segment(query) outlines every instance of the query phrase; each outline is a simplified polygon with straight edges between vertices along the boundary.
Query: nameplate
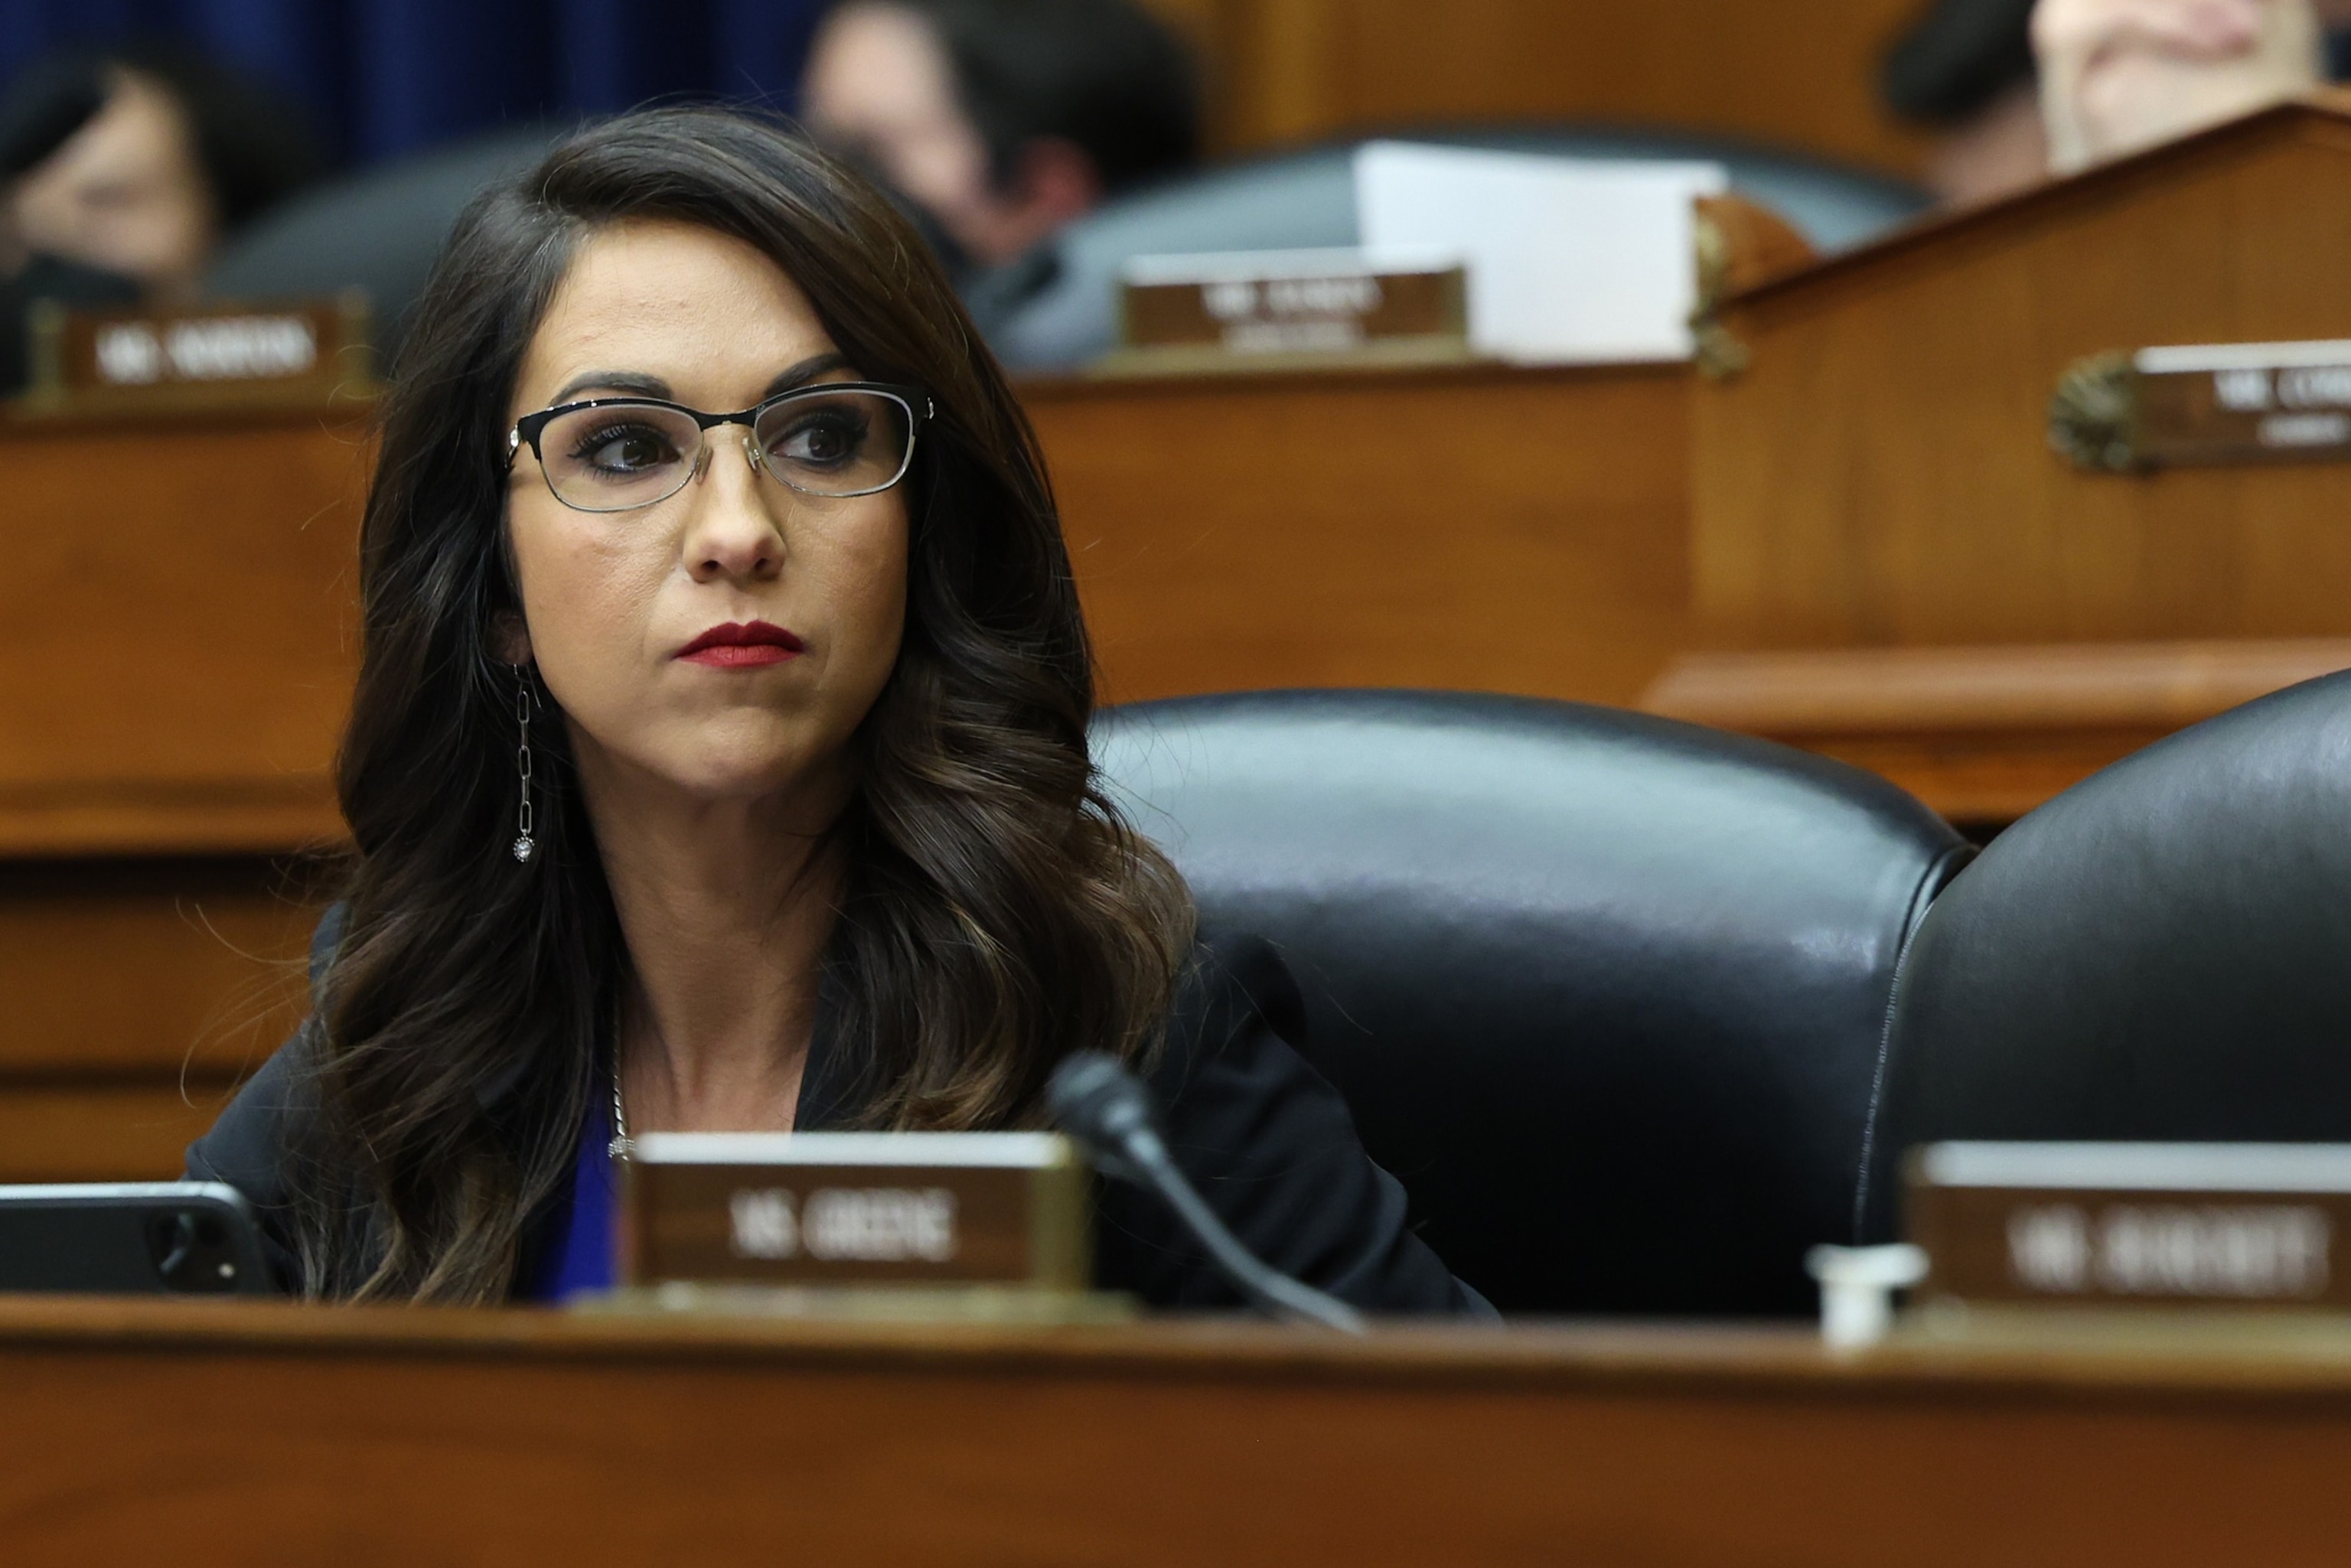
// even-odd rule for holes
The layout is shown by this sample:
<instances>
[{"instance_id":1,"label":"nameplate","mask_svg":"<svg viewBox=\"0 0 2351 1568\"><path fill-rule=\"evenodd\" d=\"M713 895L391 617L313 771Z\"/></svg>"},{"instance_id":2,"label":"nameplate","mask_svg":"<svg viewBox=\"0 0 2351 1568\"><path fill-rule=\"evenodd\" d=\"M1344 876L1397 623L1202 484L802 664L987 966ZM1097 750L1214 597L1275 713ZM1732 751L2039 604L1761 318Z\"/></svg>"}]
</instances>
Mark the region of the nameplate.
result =
<instances>
[{"instance_id":1,"label":"nameplate","mask_svg":"<svg viewBox=\"0 0 2351 1568\"><path fill-rule=\"evenodd\" d=\"M178 310L68 310L50 302L37 303L30 313L32 376L19 410L28 413L164 411L319 405L365 392L371 383L369 314L364 297L354 292L338 298L262 305L217 305Z\"/></svg>"},{"instance_id":2,"label":"nameplate","mask_svg":"<svg viewBox=\"0 0 2351 1568\"><path fill-rule=\"evenodd\" d=\"M2351 456L2351 340L2159 347L2101 356L2076 363L2063 379L2049 413L2051 444L2084 469L2119 472L2188 466L2336 461Z\"/></svg>"},{"instance_id":3,"label":"nameplate","mask_svg":"<svg viewBox=\"0 0 2351 1568\"><path fill-rule=\"evenodd\" d=\"M810 1286L999 1285L1055 1291L1082 1291L1091 1276L1088 1175L1072 1144L1050 1134L657 1134L640 1137L626 1168L618 1240L623 1284L644 1286L681 1281Z\"/></svg>"},{"instance_id":4,"label":"nameplate","mask_svg":"<svg viewBox=\"0 0 2351 1568\"><path fill-rule=\"evenodd\" d=\"M1919 1296L1970 1302L2104 1306L2160 1304L2229 1307L2351 1307L2351 1279L2334 1255L2336 1239L2351 1232L2351 1145L2286 1145L1944 1143L1913 1155L1907 1192L1909 1237L1929 1255L1929 1271Z\"/></svg>"},{"instance_id":5,"label":"nameplate","mask_svg":"<svg viewBox=\"0 0 2351 1568\"><path fill-rule=\"evenodd\" d=\"M1297 361L1378 359L1404 361L1452 361L1468 358L1466 267L1455 260L1380 261L1351 250L1138 258L1128 266L1122 283L1122 370L1244 368Z\"/></svg>"}]
</instances>

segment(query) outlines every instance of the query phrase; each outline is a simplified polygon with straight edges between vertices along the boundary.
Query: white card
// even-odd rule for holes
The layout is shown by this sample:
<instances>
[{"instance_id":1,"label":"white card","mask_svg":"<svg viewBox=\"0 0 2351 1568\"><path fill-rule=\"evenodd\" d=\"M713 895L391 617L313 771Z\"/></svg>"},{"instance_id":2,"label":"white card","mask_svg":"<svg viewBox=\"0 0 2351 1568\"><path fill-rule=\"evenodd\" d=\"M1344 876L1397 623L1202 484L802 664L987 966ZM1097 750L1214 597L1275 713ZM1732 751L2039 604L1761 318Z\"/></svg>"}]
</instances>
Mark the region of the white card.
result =
<instances>
[{"instance_id":1,"label":"white card","mask_svg":"<svg viewBox=\"0 0 2351 1568\"><path fill-rule=\"evenodd\" d=\"M1521 362L1597 362L1687 358L1693 350L1688 319L1697 305L1694 199L1723 193L1729 182L1721 165L1699 162L1584 160L1386 141L1366 143L1354 155L1359 236L1365 250L1448 251L1468 257L1469 335L1475 350Z\"/></svg>"}]
</instances>

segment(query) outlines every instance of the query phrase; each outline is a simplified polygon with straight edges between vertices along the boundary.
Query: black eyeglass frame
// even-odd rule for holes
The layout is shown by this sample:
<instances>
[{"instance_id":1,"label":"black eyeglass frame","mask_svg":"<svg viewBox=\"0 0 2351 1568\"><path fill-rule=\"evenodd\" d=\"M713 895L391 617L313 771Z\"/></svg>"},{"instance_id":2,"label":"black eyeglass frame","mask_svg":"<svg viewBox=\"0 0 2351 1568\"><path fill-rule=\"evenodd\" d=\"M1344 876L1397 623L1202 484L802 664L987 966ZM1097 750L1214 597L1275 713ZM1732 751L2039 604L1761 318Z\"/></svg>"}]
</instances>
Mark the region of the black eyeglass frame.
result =
<instances>
[{"instance_id":1,"label":"black eyeglass frame","mask_svg":"<svg viewBox=\"0 0 2351 1568\"><path fill-rule=\"evenodd\" d=\"M818 382L780 392L742 411L717 413L704 412L671 401L643 396L587 400L553 406L523 416L508 432L506 459L510 473L522 447L528 444L545 475L545 457L539 441L546 426L559 416L602 408L623 407L659 408L687 416L705 433L720 425L739 424L755 433L758 420L772 408L789 402L848 392L884 395L901 405L907 416L906 447L898 472L883 484L840 495L808 491L769 467L755 445L747 449L755 466L798 492L825 499L848 499L882 493L901 483L911 467L922 427L936 415L934 401L919 388L880 382ZM622 512L657 505L681 492L701 467L699 463L690 466L676 488L658 497L616 508L584 508L565 498L549 477L549 490L561 503L577 510Z\"/></svg>"}]
</instances>

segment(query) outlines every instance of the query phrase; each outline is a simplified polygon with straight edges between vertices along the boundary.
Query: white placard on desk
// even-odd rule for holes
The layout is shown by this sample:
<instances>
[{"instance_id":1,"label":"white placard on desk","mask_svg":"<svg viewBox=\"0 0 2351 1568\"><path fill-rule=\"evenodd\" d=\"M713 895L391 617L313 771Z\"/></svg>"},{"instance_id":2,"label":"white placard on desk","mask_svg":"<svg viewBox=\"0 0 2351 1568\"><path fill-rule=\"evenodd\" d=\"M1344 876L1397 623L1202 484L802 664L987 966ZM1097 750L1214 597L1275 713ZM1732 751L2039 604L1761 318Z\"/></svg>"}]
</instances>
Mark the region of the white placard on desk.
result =
<instances>
[{"instance_id":1,"label":"white placard on desk","mask_svg":"<svg viewBox=\"0 0 2351 1568\"><path fill-rule=\"evenodd\" d=\"M1468 257L1469 336L1475 350L1524 362L1581 362L1686 358L1693 350L1688 319L1697 304L1694 199L1724 193L1729 183L1722 166L1700 162L1593 161L1378 141L1356 151L1354 172L1361 243L1372 254L1393 248L1454 252Z\"/></svg>"}]
</instances>

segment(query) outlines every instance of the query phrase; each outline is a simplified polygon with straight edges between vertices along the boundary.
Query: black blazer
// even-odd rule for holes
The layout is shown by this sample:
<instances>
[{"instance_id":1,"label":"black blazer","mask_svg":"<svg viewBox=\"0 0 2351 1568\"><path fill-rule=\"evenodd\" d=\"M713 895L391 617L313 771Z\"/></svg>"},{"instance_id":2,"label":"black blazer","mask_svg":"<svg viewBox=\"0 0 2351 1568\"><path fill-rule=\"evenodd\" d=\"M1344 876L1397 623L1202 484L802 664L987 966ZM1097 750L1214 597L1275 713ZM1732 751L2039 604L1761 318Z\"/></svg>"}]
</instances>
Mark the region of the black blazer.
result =
<instances>
[{"instance_id":1,"label":"black blazer","mask_svg":"<svg viewBox=\"0 0 2351 1568\"><path fill-rule=\"evenodd\" d=\"M1482 1297L1458 1281L1407 1226L1404 1189L1364 1153L1343 1099L1293 1049L1306 1027L1302 999L1286 966L1263 940L1242 937L1200 944L1179 992L1151 1082L1175 1157L1239 1239L1270 1264L1373 1312L1493 1314ZM189 1176L235 1186L254 1204L282 1285L296 1280L284 1163L306 1116L300 1062L307 1029L275 1053L186 1155ZM1230 1307L1240 1300L1154 1196L1119 1183L1102 1183L1097 1189L1096 1283L1161 1307ZM821 1004L796 1119L805 1131L841 1126L849 1116L855 1068L830 1026L832 1009ZM526 1224L518 1279L534 1279L569 1189ZM341 925L340 907L323 920L313 955L314 976L329 962Z\"/></svg>"}]
</instances>

